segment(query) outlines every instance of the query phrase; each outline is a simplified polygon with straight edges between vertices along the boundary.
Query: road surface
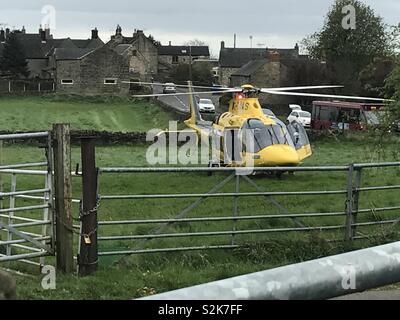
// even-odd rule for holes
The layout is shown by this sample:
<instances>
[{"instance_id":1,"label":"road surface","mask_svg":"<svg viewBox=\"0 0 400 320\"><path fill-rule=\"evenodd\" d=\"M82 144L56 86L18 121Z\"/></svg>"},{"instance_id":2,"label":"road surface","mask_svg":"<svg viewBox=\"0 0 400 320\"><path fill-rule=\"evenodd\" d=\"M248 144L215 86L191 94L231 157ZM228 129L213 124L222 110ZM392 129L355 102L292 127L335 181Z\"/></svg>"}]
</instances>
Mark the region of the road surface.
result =
<instances>
[{"instance_id":1,"label":"road surface","mask_svg":"<svg viewBox=\"0 0 400 320\"><path fill-rule=\"evenodd\" d=\"M176 95L172 96L161 96L156 98L161 102L176 110L180 113L189 114L190 110L189 109L189 95ZM218 114L219 106L219 99L220 95L206 94L197 95L198 98L202 98L211 99L215 106ZM163 86L159 85L153 85L153 93L155 94L163 92ZM208 120L211 117L213 121L215 114L204 114L202 118L208 118L204 120ZM177 93L184 93L189 91L185 88L177 88Z\"/></svg>"}]
</instances>

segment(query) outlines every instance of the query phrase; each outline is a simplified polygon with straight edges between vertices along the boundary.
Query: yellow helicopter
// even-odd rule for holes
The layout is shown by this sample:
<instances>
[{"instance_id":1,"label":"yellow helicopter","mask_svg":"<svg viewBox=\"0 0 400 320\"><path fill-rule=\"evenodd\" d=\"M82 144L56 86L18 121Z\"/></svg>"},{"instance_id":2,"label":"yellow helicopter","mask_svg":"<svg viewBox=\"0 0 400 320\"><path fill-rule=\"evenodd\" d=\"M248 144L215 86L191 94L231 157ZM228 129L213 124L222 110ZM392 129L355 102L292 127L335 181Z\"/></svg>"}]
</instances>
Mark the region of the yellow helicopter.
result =
<instances>
[{"instance_id":1,"label":"yellow helicopter","mask_svg":"<svg viewBox=\"0 0 400 320\"><path fill-rule=\"evenodd\" d=\"M234 97L229 101L229 110L217 117L214 122L203 120L196 100L195 95L215 93L215 91L207 91L193 92L194 88L206 89L210 87L193 86L189 80L187 85L175 85L179 87L189 88L188 92L160 94L137 95L133 97L149 97L185 95L189 95L190 118L183 122L195 132L201 141L213 140L219 143L212 143L212 148L217 157L211 161L210 165L252 167L297 166L306 158L312 155L312 149L306 131L301 124L295 121L287 125L272 115L264 113L257 96L261 93L280 95L307 96L311 97L381 101L385 99L374 98L293 92L292 90L302 90L336 88L343 87L334 85L275 88L259 88L246 84L238 88L228 88L219 90L218 93L232 93ZM163 85L165 84L134 82L138 84Z\"/></svg>"}]
</instances>

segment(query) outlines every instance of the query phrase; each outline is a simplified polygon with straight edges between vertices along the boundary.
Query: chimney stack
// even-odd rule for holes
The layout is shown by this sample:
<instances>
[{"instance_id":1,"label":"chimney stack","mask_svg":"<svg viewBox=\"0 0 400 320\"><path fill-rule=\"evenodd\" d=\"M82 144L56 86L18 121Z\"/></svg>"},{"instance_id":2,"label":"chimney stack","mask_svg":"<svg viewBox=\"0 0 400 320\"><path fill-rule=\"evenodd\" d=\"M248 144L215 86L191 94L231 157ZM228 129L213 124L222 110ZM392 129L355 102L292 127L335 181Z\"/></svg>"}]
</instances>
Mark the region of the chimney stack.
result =
<instances>
[{"instance_id":1,"label":"chimney stack","mask_svg":"<svg viewBox=\"0 0 400 320\"><path fill-rule=\"evenodd\" d=\"M3 43L4 43L6 38L5 37L5 32L2 28L0 31L0 42Z\"/></svg>"},{"instance_id":2,"label":"chimney stack","mask_svg":"<svg viewBox=\"0 0 400 320\"><path fill-rule=\"evenodd\" d=\"M221 49L224 49L225 47L225 42L223 41L221 41Z\"/></svg>"},{"instance_id":3,"label":"chimney stack","mask_svg":"<svg viewBox=\"0 0 400 320\"><path fill-rule=\"evenodd\" d=\"M49 39L50 39L50 28L47 24L45 27L45 32L46 40Z\"/></svg>"},{"instance_id":4,"label":"chimney stack","mask_svg":"<svg viewBox=\"0 0 400 320\"><path fill-rule=\"evenodd\" d=\"M234 35L234 48L236 48L236 32Z\"/></svg>"},{"instance_id":5,"label":"chimney stack","mask_svg":"<svg viewBox=\"0 0 400 320\"><path fill-rule=\"evenodd\" d=\"M6 36L6 40L10 34L10 29L8 28L6 28L5 32Z\"/></svg>"},{"instance_id":6,"label":"chimney stack","mask_svg":"<svg viewBox=\"0 0 400 320\"><path fill-rule=\"evenodd\" d=\"M267 57L270 62L280 62L280 56L279 52L275 51L268 51L267 53Z\"/></svg>"},{"instance_id":7,"label":"chimney stack","mask_svg":"<svg viewBox=\"0 0 400 320\"><path fill-rule=\"evenodd\" d=\"M169 46L173 45L172 44L171 40L170 42L169 40Z\"/></svg>"},{"instance_id":8,"label":"chimney stack","mask_svg":"<svg viewBox=\"0 0 400 320\"><path fill-rule=\"evenodd\" d=\"M21 31L24 35L26 32L25 26L23 26Z\"/></svg>"},{"instance_id":9,"label":"chimney stack","mask_svg":"<svg viewBox=\"0 0 400 320\"><path fill-rule=\"evenodd\" d=\"M116 35L118 36L122 36L122 29L120 25L117 25L116 31Z\"/></svg>"},{"instance_id":10,"label":"chimney stack","mask_svg":"<svg viewBox=\"0 0 400 320\"><path fill-rule=\"evenodd\" d=\"M91 38L94 39L98 39L98 31L97 27L95 28L91 31L92 33L92 34Z\"/></svg>"},{"instance_id":11,"label":"chimney stack","mask_svg":"<svg viewBox=\"0 0 400 320\"><path fill-rule=\"evenodd\" d=\"M46 36L46 30L41 30L40 36L41 38L42 43L45 43L47 39Z\"/></svg>"}]
</instances>

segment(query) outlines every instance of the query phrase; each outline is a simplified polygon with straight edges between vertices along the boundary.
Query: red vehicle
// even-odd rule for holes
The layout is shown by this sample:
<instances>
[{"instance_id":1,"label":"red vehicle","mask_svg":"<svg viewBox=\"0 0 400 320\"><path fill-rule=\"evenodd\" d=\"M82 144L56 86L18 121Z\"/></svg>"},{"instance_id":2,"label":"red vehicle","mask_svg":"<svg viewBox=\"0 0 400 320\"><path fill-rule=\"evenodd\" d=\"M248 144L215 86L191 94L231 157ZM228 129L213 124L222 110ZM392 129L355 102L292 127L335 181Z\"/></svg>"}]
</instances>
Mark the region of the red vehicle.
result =
<instances>
[{"instance_id":1,"label":"red vehicle","mask_svg":"<svg viewBox=\"0 0 400 320\"><path fill-rule=\"evenodd\" d=\"M326 101L314 101L313 106L311 120L311 128L315 130L321 130L332 129L356 131L365 129L367 125L375 125L379 124L379 118L378 111L385 106L384 104L374 103L376 104L368 103L359 103L338 101L334 102Z\"/></svg>"}]
</instances>

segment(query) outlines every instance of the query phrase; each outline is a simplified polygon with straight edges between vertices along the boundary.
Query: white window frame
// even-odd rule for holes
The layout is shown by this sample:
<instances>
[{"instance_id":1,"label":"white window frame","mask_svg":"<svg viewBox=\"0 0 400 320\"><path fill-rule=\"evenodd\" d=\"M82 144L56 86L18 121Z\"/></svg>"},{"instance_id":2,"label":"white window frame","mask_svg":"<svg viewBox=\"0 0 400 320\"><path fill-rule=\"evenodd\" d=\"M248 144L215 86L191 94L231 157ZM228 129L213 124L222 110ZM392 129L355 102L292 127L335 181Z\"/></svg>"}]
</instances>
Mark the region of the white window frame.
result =
<instances>
[{"instance_id":1,"label":"white window frame","mask_svg":"<svg viewBox=\"0 0 400 320\"><path fill-rule=\"evenodd\" d=\"M104 81L104 85L117 85L118 83L118 78L105 78ZM111 83L107 83L107 81L114 81Z\"/></svg>"},{"instance_id":2,"label":"white window frame","mask_svg":"<svg viewBox=\"0 0 400 320\"><path fill-rule=\"evenodd\" d=\"M74 84L74 80L72 79L61 79L61 84L64 85L72 85Z\"/></svg>"}]
</instances>

